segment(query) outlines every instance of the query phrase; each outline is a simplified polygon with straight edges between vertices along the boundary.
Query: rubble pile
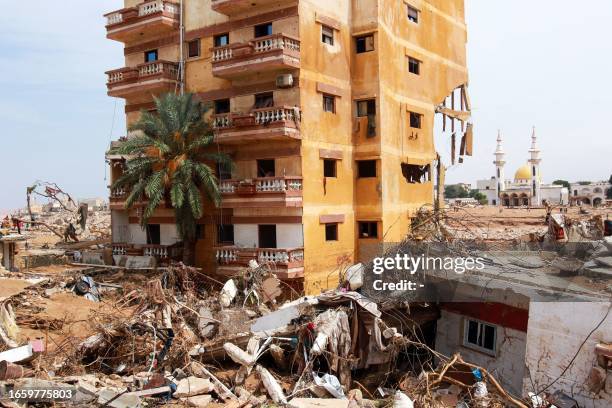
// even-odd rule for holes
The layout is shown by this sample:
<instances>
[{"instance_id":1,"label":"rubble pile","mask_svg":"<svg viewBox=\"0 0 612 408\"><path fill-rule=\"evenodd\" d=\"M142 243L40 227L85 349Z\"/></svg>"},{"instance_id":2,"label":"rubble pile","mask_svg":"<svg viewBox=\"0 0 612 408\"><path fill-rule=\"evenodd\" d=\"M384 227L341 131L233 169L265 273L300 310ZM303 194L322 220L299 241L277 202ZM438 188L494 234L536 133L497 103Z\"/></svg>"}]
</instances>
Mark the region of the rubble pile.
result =
<instances>
[{"instance_id":1,"label":"rubble pile","mask_svg":"<svg viewBox=\"0 0 612 408\"><path fill-rule=\"evenodd\" d=\"M455 381L451 369L454 364L466 364L459 355L449 358L432 351L418 335L418 324L411 319L411 310L420 310L414 305L380 305L350 289L350 281L335 291L305 298L283 288L270 266L253 264L241 275L223 283L203 274L200 270L179 264L146 272L117 268L89 267L41 277L12 273L8 279L24 281L14 291L5 293L0 302L0 388L7 390L29 387L48 387L71 390L76 396L65 404L94 406L129 407L166 405L203 407L210 406L257 407L272 404L300 407L320 406L365 407L383 406L406 407L454 407L462 401L470 405L475 401L494 407L513 402L487 371L475 366L472 382Z\"/></svg>"}]
</instances>

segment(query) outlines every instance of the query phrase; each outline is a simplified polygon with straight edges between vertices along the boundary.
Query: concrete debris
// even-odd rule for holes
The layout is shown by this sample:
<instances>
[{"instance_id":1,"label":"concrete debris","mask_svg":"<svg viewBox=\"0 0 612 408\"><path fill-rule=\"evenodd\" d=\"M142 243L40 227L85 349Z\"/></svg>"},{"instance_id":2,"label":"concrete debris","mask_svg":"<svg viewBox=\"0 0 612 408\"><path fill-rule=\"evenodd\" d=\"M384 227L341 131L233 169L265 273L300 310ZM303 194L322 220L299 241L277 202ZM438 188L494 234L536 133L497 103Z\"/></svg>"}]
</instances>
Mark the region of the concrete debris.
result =
<instances>
[{"instance_id":1,"label":"concrete debris","mask_svg":"<svg viewBox=\"0 0 612 408\"><path fill-rule=\"evenodd\" d=\"M196 377L192 376L181 380L177 383L176 390L173 394L174 398L179 398L190 397L209 393L213 391L214 387L210 380Z\"/></svg>"}]
</instances>

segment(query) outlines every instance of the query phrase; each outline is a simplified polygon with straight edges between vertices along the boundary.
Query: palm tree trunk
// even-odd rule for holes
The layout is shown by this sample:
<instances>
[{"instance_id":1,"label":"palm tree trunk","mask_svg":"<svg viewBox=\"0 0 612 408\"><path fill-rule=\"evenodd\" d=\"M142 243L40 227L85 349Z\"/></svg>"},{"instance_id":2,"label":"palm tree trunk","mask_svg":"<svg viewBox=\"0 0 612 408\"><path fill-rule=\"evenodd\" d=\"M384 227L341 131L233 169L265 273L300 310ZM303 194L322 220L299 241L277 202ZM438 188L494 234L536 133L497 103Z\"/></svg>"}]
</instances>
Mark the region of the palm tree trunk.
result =
<instances>
[{"instance_id":1,"label":"palm tree trunk","mask_svg":"<svg viewBox=\"0 0 612 408\"><path fill-rule=\"evenodd\" d=\"M183 242L183 262L185 265L194 266L195 264L195 250L196 242L197 241L193 240L184 239Z\"/></svg>"}]
</instances>

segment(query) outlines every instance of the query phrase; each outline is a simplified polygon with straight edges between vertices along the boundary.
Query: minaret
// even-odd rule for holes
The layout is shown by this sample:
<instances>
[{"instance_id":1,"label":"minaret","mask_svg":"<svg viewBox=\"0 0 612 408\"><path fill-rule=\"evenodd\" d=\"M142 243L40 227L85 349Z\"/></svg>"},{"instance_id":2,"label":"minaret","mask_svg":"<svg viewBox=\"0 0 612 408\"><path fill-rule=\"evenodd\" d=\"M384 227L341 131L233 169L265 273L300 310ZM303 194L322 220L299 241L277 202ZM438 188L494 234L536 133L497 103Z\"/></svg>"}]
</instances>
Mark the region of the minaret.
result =
<instances>
[{"instance_id":1,"label":"minaret","mask_svg":"<svg viewBox=\"0 0 612 408\"><path fill-rule=\"evenodd\" d=\"M496 182L496 191L497 193L496 198L498 205L503 205L500 198L500 193L506 189L505 181L504 166L506 164L505 157L505 153L502 146L502 140L501 131L498 130L497 145L496 150L494 154L496 159L493 163L495 164L496 168L495 180Z\"/></svg>"},{"instance_id":2,"label":"minaret","mask_svg":"<svg viewBox=\"0 0 612 408\"><path fill-rule=\"evenodd\" d=\"M531 147L529 151L530 155L529 163L531 168L531 178L532 200L532 205L539 206L542 204L541 193L540 166L541 159L540 156L540 151L537 145L537 139L535 131L535 127L533 127L532 140Z\"/></svg>"}]
</instances>

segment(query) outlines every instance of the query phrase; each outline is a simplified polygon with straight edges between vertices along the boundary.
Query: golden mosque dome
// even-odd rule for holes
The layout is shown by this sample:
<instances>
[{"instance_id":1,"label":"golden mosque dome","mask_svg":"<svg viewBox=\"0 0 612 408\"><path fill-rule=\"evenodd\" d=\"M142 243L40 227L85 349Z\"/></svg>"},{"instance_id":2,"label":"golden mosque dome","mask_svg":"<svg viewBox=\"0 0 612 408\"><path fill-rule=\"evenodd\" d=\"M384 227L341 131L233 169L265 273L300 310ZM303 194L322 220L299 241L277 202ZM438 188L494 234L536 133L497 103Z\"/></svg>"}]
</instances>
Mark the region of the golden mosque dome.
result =
<instances>
[{"instance_id":1,"label":"golden mosque dome","mask_svg":"<svg viewBox=\"0 0 612 408\"><path fill-rule=\"evenodd\" d=\"M514 177L515 181L522 180L531 180L531 166L527 163L519 168L516 172ZM541 180L541 175L537 178Z\"/></svg>"}]
</instances>

